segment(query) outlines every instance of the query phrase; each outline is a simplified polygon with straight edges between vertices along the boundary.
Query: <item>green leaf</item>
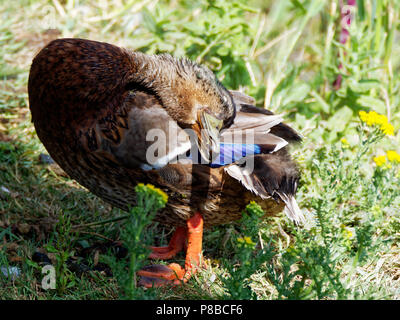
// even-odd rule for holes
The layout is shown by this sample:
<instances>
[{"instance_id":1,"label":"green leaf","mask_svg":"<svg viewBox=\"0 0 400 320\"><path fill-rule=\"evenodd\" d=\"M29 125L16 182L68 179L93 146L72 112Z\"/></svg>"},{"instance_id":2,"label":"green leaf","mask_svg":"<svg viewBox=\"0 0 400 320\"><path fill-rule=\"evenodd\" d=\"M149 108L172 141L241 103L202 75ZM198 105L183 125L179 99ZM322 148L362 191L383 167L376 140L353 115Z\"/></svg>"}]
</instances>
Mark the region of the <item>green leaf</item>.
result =
<instances>
[{"instance_id":1,"label":"green leaf","mask_svg":"<svg viewBox=\"0 0 400 320\"><path fill-rule=\"evenodd\" d=\"M330 105L314 90L310 92L311 96L313 96L316 100L317 101L319 106L322 111L326 113L330 113Z\"/></svg>"},{"instance_id":2,"label":"green leaf","mask_svg":"<svg viewBox=\"0 0 400 320\"><path fill-rule=\"evenodd\" d=\"M150 11L146 8L144 8L141 13L142 13L143 20L143 24L149 31L153 33L157 33L157 25L156 21Z\"/></svg>"},{"instance_id":3,"label":"green leaf","mask_svg":"<svg viewBox=\"0 0 400 320\"><path fill-rule=\"evenodd\" d=\"M86 248L90 247L90 245L87 240L81 240L77 242L84 248Z\"/></svg>"},{"instance_id":4,"label":"green leaf","mask_svg":"<svg viewBox=\"0 0 400 320\"><path fill-rule=\"evenodd\" d=\"M25 264L37 270L40 270L41 268L38 263L28 259L26 259L25 262Z\"/></svg>"},{"instance_id":5,"label":"green leaf","mask_svg":"<svg viewBox=\"0 0 400 320\"><path fill-rule=\"evenodd\" d=\"M155 39L143 38L136 38L134 42L135 49L139 49L147 47L155 43Z\"/></svg>"},{"instance_id":6,"label":"green leaf","mask_svg":"<svg viewBox=\"0 0 400 320\"><path fill-rule=\"evenodd\" d=\"M175 48L173 44L165 42L160 42L159 41L158 46L159 51L170 52L174 51Z\"/></svg>"},{"instance_id":7,"label":"green leaf","mask_svg":"<svg viewBox=\"0 0 400 320\"><path fill-rule=\"evenodd\" d=\"M293 86L292 88L285 90L283 99L281 104L284 106L292 102L298 102L302 101L306 98L309 93L311 88L308 84L304 83L300 83L298 84Z\"/></svg>"},{"instance_id":8,"label":"green leaf","mask_svg":"<svg viewBox=\"0 0 400 320\"><path fill-rule=\"evenodd\" d=\"M51 253L58 253L58 251L54 246L50 245L46 245L45 247L48 252Z\"/></svg>"},{"instance_id":9,"label":"green leaf","mask_svg":"<svg viewBox=\"0 0 400 320\"><path fill-rule=\"evenodd\" d=\"M220 56L226 56L228 55L230 51L228 47L224 45L219 48L218 49L216 53Z\"/></svg>"},{"instance_id":10,"label":"green leaf","mask_svg":"<svg viewBox=\"0 0 400 320\"><path fill-rule=\"evenodd\" d=\"M342 108L335 112L334 116L331 117L327 122L327 128L332 131L336 132L343 131L346 127L352 118L353 114L353 110L346 106L342 107Z\"/></svg>"},{"instance_id":11,"label":"green leaf","mask_svg":"<svg viewBox=\"0 0 400 320\"><path fill-rule=\"evenodd\" d=\"M292 4L297 8L301 10L304 15L307 11L304 7L300 1L296 0L291 0Z\"/></svg>"},{"instance_id":12,"label":"green leaf","mask_svg":"<svg viewBox=\"0 0 400 320\"><path fill-rule=\"evenodd\" d=\"M357 103L364 107L371 109L377 112L382 114L386 112L386 108L385 104L382 100L372 97L364 95L362 95L357 99Z\"/></svg>"},{"instance_id":13,"label":"green leaf","mask_svg":"<svg viewBox=\"0 0 400 320\"><path fill-rule=\"evenodd\" d=\"M365 93L371 90L371 89L378 88L380 87L380 83L378 80L374 79L366 79L368 80L353 81L349 82L349 87L350 87L352 91L359 93Z\"/></svg>"}]
</instances>

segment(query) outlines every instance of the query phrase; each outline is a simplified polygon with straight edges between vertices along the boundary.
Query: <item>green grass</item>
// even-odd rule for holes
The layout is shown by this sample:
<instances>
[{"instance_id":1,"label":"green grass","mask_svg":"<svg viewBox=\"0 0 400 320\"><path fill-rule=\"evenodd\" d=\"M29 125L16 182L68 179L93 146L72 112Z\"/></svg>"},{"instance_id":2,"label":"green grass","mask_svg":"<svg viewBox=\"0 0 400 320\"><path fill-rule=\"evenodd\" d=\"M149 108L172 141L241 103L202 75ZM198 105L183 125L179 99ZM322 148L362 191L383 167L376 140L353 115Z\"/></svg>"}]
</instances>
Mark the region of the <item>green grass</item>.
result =
<instances>
[{"instance_id":1,"label":"green grass","mask_svg":"<svg viewBox=\"0 0 400 320\"><path fill-rule=\"evenodd\" d=\"M115 299L119 298L168 299L400 299L400 252L398 244L400 232L400 166L395 162L378 167L373 159L391 150L399 151L400 109L399 105L400 67L399 23L400 3L387 0L371 0L357 1L356 17L350 28L350 40L344 45L340 43L340 9L338 1L307 0L291 1L208 1L38 0L0 1L0 266L20 267L20 276L13 281L0 274L0 298L5 299ZM59 174L57 168L39 162L39 155L46 152L37 137L30 119L26 87L30 63L35 54L54 36L91 38L150 53L169 52L177 56L186 56L210 67L229 89L241 89L256 98L258 105L285 115L285 119L304 136L304 142L291 150L301 167L302 177L297 199L310 222L301 228L294 226L283 214L260 222L257 207L250 205L246 211L245 222L216 227L205 232L203 249L207 265L185 286L171 290L162 289L149 291L124 288L124 280L134 268L126 258L116 259L115 249L91 250L88 258L81 257L85 249L119 240L131 248L128 257L136 256L139 264L147 263L140 248L127 244L126 234L134 224L112 218L127 214L113 208L71 180ZM37 250L48 253L58 273L57 290L42 290L41 264L31 260ZM394 136L385 136L360 121L358 112L373 110L386 116L395 128ZM138 234L145 243L151 240L157 245L166 243L172 231L154 224L147 232ZM91 267L103 263L113 265L113 277L107 276L104 271L75 272L67 260L72 257L75 262ZM333 84L339 73L343 75L342 86L336 90ZM181 253L176 261L182 264L185 256Z\"/></svg>"}]
</instances>

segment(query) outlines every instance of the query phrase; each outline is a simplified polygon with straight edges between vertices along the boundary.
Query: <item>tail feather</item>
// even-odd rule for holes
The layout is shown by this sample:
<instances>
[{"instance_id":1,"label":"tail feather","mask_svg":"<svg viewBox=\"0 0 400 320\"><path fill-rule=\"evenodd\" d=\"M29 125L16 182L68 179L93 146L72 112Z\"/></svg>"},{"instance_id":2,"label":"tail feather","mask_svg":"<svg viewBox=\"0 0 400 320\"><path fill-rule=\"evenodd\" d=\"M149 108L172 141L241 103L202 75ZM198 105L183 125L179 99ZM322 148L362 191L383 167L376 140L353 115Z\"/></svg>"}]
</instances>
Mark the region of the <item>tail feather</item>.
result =
<instances>
[{"instance_id":1,"label":"tail feather","mask_svg":"<svg viewBox=\"0 0 400 320\"><path fill-rule=\"evenodd\" d=\"M293 195L288 195L284 193L279 192L278 194L280 198L284 201L286 206L284 210L289 219L293 221L298 225L304 223L305 219L304 215L299 207L295 198Z\"/></svg>"},{"instance_id":2,"label":"tail feather","mask_svg":"<svg viewBox=\"0 0 400 320\"><path fill-rule=\"evenodd\" d=\"M225 167L225 171L233 178L239 181L244 187L263 199L271 197L284 202L286 206L285 212L289 219L298 224L305 222L305 218L294 197L296 192L299 175L297 168L284 148L279 151L271 154L262 154L246 157L246 161L253 160L255 164L253 168L247 166L235 163L229 166Z\"/></svg>"},{"instance_id":3,"label":"tail feather","mask_svg":"<svg viewBox=\"0 0 400 320\"><path fill-rule=\"evenodd\" d=\"M268 115L252 113L247 113L238 111L233 124L222 133L222 136L226 132L228 132L236 130L240 130L253 129L257 131L264 131L268 132L269 129L281 123L283 119L281 115Z\"/></svg>"},{"instance_id":4,"label":"tail feather","mask_svg":"<svg viewBox=\"0 0 400 320\"><path fill-rule=\"evenodd\" d=\"M269 133L272 128L281 123L282 119L281 115L266 115L262 114L238 112L232 126L222 132L220 136L221 143L227 144L232 143L237 143L256 144L264 146L267 152L275 152L284 147L289 143L286 140L273 134Z\"/></svg>"},{"instance_id":5,"label":"tail feather","mask_svg":"<svg viewBox=\"0 0 400 320\"><path fill-rule=\"evenodd\" d=\"M237 108L236 117L232 126L221 133L221 140L225 143L232 143L230 136L240 131L244 132L248 129L252 129L254 139L251 143L258 145L261 150L261 154L257 154L246 156L247 160L254 160L254 167L252 171L241 163L234 163L226 167L225 170L231 177L237 180L246 188L263 199L271 197L282 200L285 204L285 212L289 219L298 224L304 223L306 219L299 207L294 196L296 192L299 173L295 164L291 159L286 149L288 143L301 141L300 135L290 127L282 122L282 116L276 115L271 111L254 106L255 100L251 97L237 91L230 91Z\"/></svg>"}]
</instances>

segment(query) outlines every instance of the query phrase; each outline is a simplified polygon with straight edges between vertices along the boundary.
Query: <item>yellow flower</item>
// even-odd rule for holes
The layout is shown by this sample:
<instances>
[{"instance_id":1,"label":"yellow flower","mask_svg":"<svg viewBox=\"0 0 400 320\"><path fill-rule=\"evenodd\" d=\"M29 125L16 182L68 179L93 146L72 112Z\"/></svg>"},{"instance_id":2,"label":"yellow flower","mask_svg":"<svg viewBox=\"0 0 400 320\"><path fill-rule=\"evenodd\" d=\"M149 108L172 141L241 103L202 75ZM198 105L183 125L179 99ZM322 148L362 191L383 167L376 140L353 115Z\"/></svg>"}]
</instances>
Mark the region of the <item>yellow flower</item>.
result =
<instances>
[{"instance_id":1,"label":"yellow flower","mask_svg":"<svg viewBox=\"0 0 400 320\"><path fill-rule=\"evenodd\" d=\"M246 236L242 238L242 237L237 238L237 242L247 247L254 247L255 245L255 244L250 237Z\"/></svg>"},{"instance_id":2,"label":"yellow flower","mask_svg":"<svg viewBox=\"0 0 400 320\"><path fill-rule=\"evenodd\" d=\"M147 185L148 188L156 193L160 196L161 196L163 202L166 203L167 203L168 199L168 195L163 191L161 189L157 188L154 185L148 184Z\"/></svg>"},{"instance_id":3,"label":"yellow flower","mask_svg":"<svg viewBox=\"0 0 400 320\"><path fill-rule=\"evenodd\" d=\"M400 163L400 156L397 152L392 150L388 150L386 154L389 161L392 162L396 162Z\"/></svg>"},{"instance_id":4,"label":"yellow flower","mask_svg":"<svg viewBox=\"0 0 400 320\"><path fill-rule=\"evenodd\" d=\"M354 232L354 228L347 227L346 225L342 224L341 227L342 228L342 232L343 236L347 239L353 239L355 236Z\"/></svg>"},{"instance_id":5,"label":"yellow flower","mask_svg":"<svg viewBox=\"0 0 400 320\"><path fill-rule=\"evenodd\" d=\"M377 112L373 111L368 112L368 113L364 111L360 111L359 114L360 120L365 123L369 126L373 126L375 125L380 126L379 129L386 135L394 135L394 129L393 125L389 123L387 117L384 115L378 114Z\"/></svg>"},{"instance_id":6,"label":"yellow flower","mask_svg":"<svg viewBox=\"0 0 400 320\"><path fill-rule=\"evenodd\" d=\"M287 248L287 252L290 253L295 253L295 249L293 245L291 245Z\"/></svg>"},{"instance_id":7,"label":"yellow flower","mask_svg":"<svg viewBox=\"0 0 400 320\"><path fill-rule=\"evenodd\" d=\"M250 245L255 245L255 244L251 239L250 237L245 237L243 238L246 243Z\"/></svg>"},{"instance_id":8,"label":"yellow flower","mask_svg":"<svg viewBox=\"0 0 400 320\"><path fill-rule=\"evenodd\" d=\"M348 239L354 238L354 235L351 230L347 229L345 229L344 232L345 237Z\"/></svg>"},{"instance_id":9,"label":"yellow flower","mask_svg":"<svg viewBox=\"0 0 400 320\"><path fill-rule=\"evenodd\" d=\"M383 125L382 123L380 130L386 135L394 136L392 135L394 135L394 128L392 124L388 123L384 123Z\"/></svg>"},{"instance_id":10,"label":"yellow flower","mask_svg":"<svg viewBox=\"0 0 400 320\"><path fill-rule=\"evenodd\" d=\"M168 200L168 196L165 192L151 184L147 184L145 185L142 183L138 183L135 189L137 193L138 192L147 192L154 195L158 196L163 204L166 204Z\"/></svg>"},{"instance_id":11,"label":"yellow flower","mask_svg":"<svg viewBox=\"0 0 400 320\"><path fill-rule=\"evenodd\" d=\"M386 162L386 156L384 155L376 157L373 158L373 159L377 166L379 167L383 166Z\"/></svg>"},{"instance_id":12,"label":"yellow flower","mask_svg":"<svg viewBox=\"0 0 400 320\"><path fill-rule=\"evenodd\" d=\"M377 114L377 112L374 116L375 120L375 123L379 125L383 125L388 123L388 120L386 116L385 115Z\"/></svg>"},{"instance_id":13,"label":"yellow flower","mask_svg":"<svg viewBox=\"0 0 400 320\"><path fill-rule=\"evenodd\" d=\"M367 122L368 118L368 114L364 111L360 111L359 114L359 116L362 122Z\"/></svg>"},{"instance_id":14,"label":"yellow flower","mask_svg":"<svg viewBox=\"0 0 400 320\"><path fill-rule=\"evenodd\" d=\"M368 117L366 122L368 126L371 126L375 124L378 124L378 116L377 118L378 114L374 111L370 111L368 114Z\"/></svg>"},{"instance_id":15,"label":"yellow flower","mask_svg":"<svg viewBox=\"0 0 400 320\"><path fill-rule=\"evenodd\" d=\"M350 145L347 139L345 138L343 138L340 140L342 144L341 146L343 149L347 149L350 148Z\"/></svg>"}]
</instances>

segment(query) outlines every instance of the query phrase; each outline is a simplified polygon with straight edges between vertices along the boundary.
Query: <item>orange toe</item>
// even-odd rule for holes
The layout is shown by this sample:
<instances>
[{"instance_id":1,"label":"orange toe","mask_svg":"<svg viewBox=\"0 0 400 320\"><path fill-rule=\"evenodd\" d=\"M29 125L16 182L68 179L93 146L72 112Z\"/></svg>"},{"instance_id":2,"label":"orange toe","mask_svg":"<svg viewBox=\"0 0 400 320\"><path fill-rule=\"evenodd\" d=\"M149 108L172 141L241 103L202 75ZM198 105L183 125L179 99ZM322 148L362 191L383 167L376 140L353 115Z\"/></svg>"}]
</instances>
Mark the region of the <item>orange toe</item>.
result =
<instances>
[{"instance_id":1,"label":"orange toe","mask_svg":"<svg viewBox=\"0 0 400 320\"><path fill-rule=\"evenodd\" d=\"M162 265L154 265L146 266L136 273L141 277L139 283L139 285L150 288L151 287L159 287L169 285L178 285L182 283L186 271L179 264L173 263L168 266Z\"/></svg>"},{"instance_id":2,"label":"orange toe","mask_svg":"<svg viewBox=\"0 0 400 320\"><path fill-rule=\"evenodd\" d=\"M168 246L169 247L152 247L153 251L150 256L152 258L166 259L172 257L184 247L187 238L187 244L185 264L185 268L182 268L179 264L173 263L168 266L162 265L153 265L147 266L136 273L141 277L139 285L147 287L158 287L168 285L178 285L186 282L190 279L191 275L195 274L200 264L202 247L203 223L203 219L200 213L195 213L195 215L187 221L187 228L178 227L175 232Z\"/></svg>"},{"instance_id":3,"label":"orange toe","mask_svg":"<svg viewBox=\"0 0 400 320\"><path fill-rule=\"evenodd\" d=\"M169 267L164 265L150 265L144 267L136 273L138 274L138 275L146 277L157 278L161 278L167 280L173 280L178 279L178 275L175 271L175 269Z\"/></svg>"},{"instance_id":4,"label":"orange toe","mask_svg":"<svg viewBox=\"0 0 400 320\"><path fill-rule=\"evenodd\" d=\"M169 259L173 258L176 254L183 250L187 236L187 232L186 228L182 227L178 227L175 231L170 241L168 246L162 247L151 247L152 252L149 256L150 259Z\"/></svg>"}]
</instances>

